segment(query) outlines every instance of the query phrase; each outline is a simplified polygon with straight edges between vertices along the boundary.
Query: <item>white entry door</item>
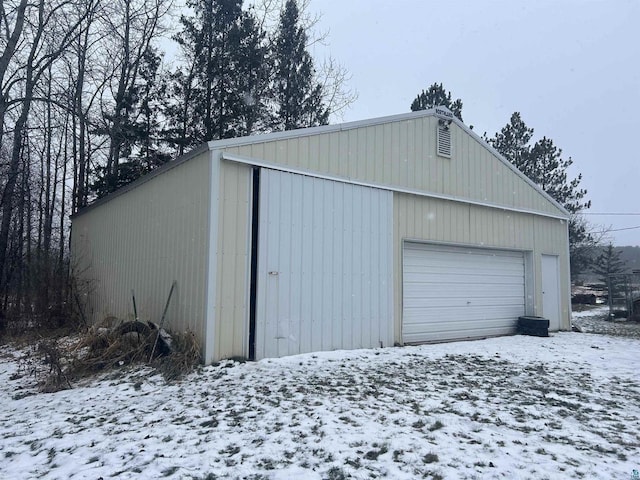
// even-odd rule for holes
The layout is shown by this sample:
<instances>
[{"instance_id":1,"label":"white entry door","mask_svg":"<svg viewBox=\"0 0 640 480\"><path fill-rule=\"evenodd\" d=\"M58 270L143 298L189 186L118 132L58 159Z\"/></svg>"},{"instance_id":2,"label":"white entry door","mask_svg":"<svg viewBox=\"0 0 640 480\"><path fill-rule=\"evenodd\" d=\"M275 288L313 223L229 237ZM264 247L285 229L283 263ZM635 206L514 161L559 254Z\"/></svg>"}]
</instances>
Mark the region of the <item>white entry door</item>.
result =
<instances>
[{"instance_id":1,"label":"white entry door","mask_svg":"<svg viewBox=\"0 0 640 480\"><path fill-rule=\"evenodd\" d=\"M542 281L542 288L543 310L542 315L550 321L549 329L553 331L559 330L560 326L560 304L559 299L560 295L559 288L559 270L558 257L554 255L541 255Z\"/></svg>"}]
</instances>

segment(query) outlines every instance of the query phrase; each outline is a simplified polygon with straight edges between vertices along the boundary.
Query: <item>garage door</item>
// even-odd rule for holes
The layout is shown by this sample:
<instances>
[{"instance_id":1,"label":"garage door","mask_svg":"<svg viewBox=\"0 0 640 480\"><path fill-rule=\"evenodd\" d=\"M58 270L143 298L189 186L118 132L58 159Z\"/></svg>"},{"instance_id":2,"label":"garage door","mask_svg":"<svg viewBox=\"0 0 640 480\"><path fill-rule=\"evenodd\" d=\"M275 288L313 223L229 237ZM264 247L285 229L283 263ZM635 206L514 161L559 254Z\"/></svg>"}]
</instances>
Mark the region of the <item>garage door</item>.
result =
<instances>
[{"instance_id":1,"label":"garage door","mask_svg":"<svg viewBox=\"0 0 640 480\"><path fill-rule=\"evenodd\" d=\"M517 318L525 313L525 270L523 252L405 243L403 254L403 342L410 343L474 338L514 333Z\"/></svg>"}]
</instances>

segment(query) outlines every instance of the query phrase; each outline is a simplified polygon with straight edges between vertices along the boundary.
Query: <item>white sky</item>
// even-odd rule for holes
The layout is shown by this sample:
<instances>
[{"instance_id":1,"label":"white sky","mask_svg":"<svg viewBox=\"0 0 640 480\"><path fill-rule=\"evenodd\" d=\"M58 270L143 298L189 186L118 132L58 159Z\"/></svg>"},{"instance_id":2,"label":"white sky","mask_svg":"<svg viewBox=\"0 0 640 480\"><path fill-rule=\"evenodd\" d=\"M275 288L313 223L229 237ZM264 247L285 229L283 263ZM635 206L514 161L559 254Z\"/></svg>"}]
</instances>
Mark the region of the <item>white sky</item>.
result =
<instances>
[{"instance_id":1,"label":"white sky","mask_svg":"<svg viewBox=\"0 0 640 480\"><path fill-rule=\"evenodd\" d=\"M535 129L534 138L548 136L575 162L570 173L572 178L580 172L592 203L591 213L640 213L640 159L636 138L640 132L640 0L434 1L420 0L312 0L311 10L323 14L318 29L329 30L328 47L316 47L315 56L320 57L329 53L353 74L349 85L359 92L359 98L342 119L349 121L407 112L414 97L434 82L440 82L464 103L463 118L480 136L485 131L491 136L506 124L514 111L519 111L527 125ZM589 221L616 229L640 226L640 216L589 216ZM614 245L640 245L640 228L610 233Z\"/></svg>"}]
</instances>

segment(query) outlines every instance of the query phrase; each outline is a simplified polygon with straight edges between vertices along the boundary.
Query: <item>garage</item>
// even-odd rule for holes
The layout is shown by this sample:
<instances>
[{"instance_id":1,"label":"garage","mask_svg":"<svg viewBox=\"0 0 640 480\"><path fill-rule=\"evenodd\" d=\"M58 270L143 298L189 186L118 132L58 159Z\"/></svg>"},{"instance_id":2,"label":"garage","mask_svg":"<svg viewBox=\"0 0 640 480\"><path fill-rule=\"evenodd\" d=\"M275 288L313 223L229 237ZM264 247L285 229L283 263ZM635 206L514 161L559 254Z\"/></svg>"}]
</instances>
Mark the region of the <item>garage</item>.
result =
<instances>
[{"instance_id":1,"label":"garage","mask_svg":"<svg viewBox=\"0 0 640 480\"><path fill-rule=\"evenodd\" d=\"M109 316L127 319L131 312L131 289L135 290L139 317L151 320L166 317L165 328L180 332L192 332L200 344L204 363L230 358L259 359L330 350L367 348L513 334L518 315L546 316L551 322L551 332L570 329L568 222L571 215L445 108L439 108L342 124L211 141L82 210L73 217L71 260L82 288L76 292L89 323L96 323ZM175 281L177 286L165 315L166 291Z\"/></svg>"},{"instance_id":2,"label":"garage","mask_svg":"<svg viewBox=\"0 0 640 480\"><path fill-rule=\"evenodd\" d=\"M473 338L507 334L515 332L517 318L525 313L525 260L523 252L465 247L425 244L405 242L403 252L403 313L402 334L404 343L415 343Z\"/></svg>"}]
</instances>

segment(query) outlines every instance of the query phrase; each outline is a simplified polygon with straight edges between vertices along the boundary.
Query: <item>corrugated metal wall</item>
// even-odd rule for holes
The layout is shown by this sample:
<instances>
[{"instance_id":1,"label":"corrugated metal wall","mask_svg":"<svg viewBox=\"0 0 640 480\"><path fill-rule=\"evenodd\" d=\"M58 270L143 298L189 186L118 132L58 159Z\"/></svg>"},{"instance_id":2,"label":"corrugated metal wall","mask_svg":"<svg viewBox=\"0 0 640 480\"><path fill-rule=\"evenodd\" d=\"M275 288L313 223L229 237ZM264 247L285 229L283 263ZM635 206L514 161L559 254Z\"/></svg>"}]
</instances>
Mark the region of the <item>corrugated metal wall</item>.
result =
<instances>
[{"instance_id":1,"label":"corrugated metal wall","mask_svg":"<svg viewBox=\"0 0 640 480\"><path fill-rule=\"evenodd\" d=\"M432 115L407 120L349 129L327 133L266 142L257 142L224 148L229 153L266 160L288 166L360 181L425 191L437 194L456 196L470 200L563 215L556 207L500 160L479 140L468 134L455 124L451 125L453 155L451 159L436 156L436 131L438 119Z\"/></svg>"},{"instance_id":2,"label":"corrugated metal wall","mask_svg":"<svg viewBox=\"0 0 640 480\"><path fill-rule=\"evenodd\" d=\"M219 222L217 249L218 254L217 271L217 291L218 299L216 311L215 357L219 359L235 356L247 357L249 293L251 213L251 166L222 161L220 167L220 189Z\"/></svg>"},{"instance_id":3,"label":"corrugated metal wall","mask_svg":"<svg viewBox=\"0 0 640 480\"><path fill-rule=\"evenodd\" d=\"M566 221L523 213L518 213L442 200L419 197L412 195L396 193L394 199L394 297L396 319L400 319L402 312L402 240L414 240L456 245L467 245L489 248L493 247L532 252L532 272L529 291L534 297L527 314L542 314L541 280L541 254L554 254L559 256L562 265L560 282L561 294L562 328L569 329L570 302L567 247L567 228ZM396 320L396 338L401 338L401 322Z\"/></svg>"},{"instance_id":4,"label":"corrugated metal wall","mask_svg":"<svg viewBox=\"0 0 640 480\"><path fill-rule=\"evenodd\" d=\"M560 287L561 315L560 319L561 329L570 330L571 305L570 300L570 278L567 221L540 217L535 217L533 231L535 238L535 291L540 293L536 298L536 314L543 315L542 300L542 285L541 254L558 255L560 270Z\"/></svg>"},{"instance_id":5,"label":"corrugated metal wall","mask_svg":"<svg viewBox=\"0 0 640 480\"><path fill-rule=\"evenodd\" d=\"M271 170L262 168L260 182L260 211L256 327L256 358L273 357L324 350L367 348L393 344L392 284L392 192Z\"/></svg>"},{"instance_id":6,"label":"corrugated metal wall","mask_svg":"<svg viewBox=\"0 0 640 480\"><path fill-rule=\"evenodd\" d=\"M84 279L79 291L86 301L87 314L94 323L108 316L127 318L133 314L131 290L135 290L139 318L159 322L173 279L177 280L177 287L173 294L167 316L167 326L178 331L191 330L200 338L204 336L205 270L208 235L207 219L209 204L209 152L205 151L197 157L178 165L122 194L74 218L71 241L73 271Z\"/></svg>"},{"instance_id":7,"label":"corrugated metal wall","mask_svg":"<svg viewBox=\"0 0 640 480\"><path fill-rule=\"evenodd\" d=\"M224 152L303 170L360 181L414 189L516 208L537 210L555 215L562 214L557 208L505 165L477 140L452 124L453 155L451 159L435 156L436 117L423 117L409 120L281 140L226 147ZM559 254L561 268L562 328L569 328L569 290L566 221L470 204L394 192L394 235L393 248L395 340L401 341L402 282L401 253L402 240L407 239L455 244L505 248L527 252L528 313L534 314L542 312L540 253ZM246 355L247 321L247 312L242 311L248 286L248 262L247 258L222 271L219 266L219 276L226 284L235 285L236 291L223 299L222 304L227 313L221 320L226 326L217 343L223 354ZM228 240L228 248L243 248L249 241L249 187L237 187L237 181L250 186L250 166L238 166L239 170L232 173L229 166L234 162L223 161L222 175L224 183L234 185L228 190L231 197L225 201L241 209L228 214L243 227L235 241ZM233 311L233 322L228 321Z\"/></svg>"},{"instance_id":8,"label":"corrugated metal wall","mask_svg":"<svg viewBox=\"0 0 640 480\"><path fill-rule=\"evenodd\" d=\"M209 162L210 152L206 152L77 217L73 221L72 248L78 272L87 268L85 277L98 280L88 305L93 320L109 315L124 316L131 312L130 289L135 288L142 318L158 319L172 280L178 279L178 288L169 313L172 328L196 330L198 335L212 340L213 359L247 354L251 203L251 167L221 160L217 186L210 188L211 178L217 175ZM435 156L437 117L416 117L411 119L341 130L263 142L254 138L224 148L225 152L346 179L456 197L467 200L563 216L562 212L499 160L483 143L452 123L453 158ZM569 289L566 221L471 204L399 193L393 193L393 280L395 340L401 340L401 246L404 239L523 250L532 265L528 273L535 288L530 293L532 314L542 311L540 254L559 254L563 329L569 327ZM217 235L214 252L215 282L209 282L217 294L209 302L216 312L205 312L208 238L214 230ZM205 331L205 316L215 317L215 330Z\"/></svg>"}]
</instances>

